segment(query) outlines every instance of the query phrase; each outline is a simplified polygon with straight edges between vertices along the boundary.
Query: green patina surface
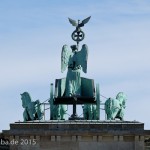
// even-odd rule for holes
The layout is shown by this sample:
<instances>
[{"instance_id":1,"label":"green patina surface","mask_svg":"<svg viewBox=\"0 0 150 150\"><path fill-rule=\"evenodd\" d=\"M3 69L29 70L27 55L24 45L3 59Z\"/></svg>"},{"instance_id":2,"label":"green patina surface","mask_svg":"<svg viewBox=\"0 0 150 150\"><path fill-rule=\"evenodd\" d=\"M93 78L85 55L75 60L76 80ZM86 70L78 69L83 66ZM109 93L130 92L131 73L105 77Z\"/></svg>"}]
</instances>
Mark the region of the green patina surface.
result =
<instances>
[{"instance_id":1,"label":"green patina surface","mask_svg":"<svg viewBox=\"0 0 150 150\"><path fill-rule=\"evenodd\" d=\"M22 106L24 109L23 115L24 121L39 120L41 120L43 116L43 111L42 113L40 102L39 100L33 101L32 102L31 97L29 93L27 92L25 92L21 94Z\"/></svg>"},{"instance_id":2,"label":"green patina surface","mask_svg":"<svg viewBox=\"0 0 150 150\"><path fill-rule=\"evenodd\" d=\"M69 22L77 28L73 31L72 35L72 39L78 44L69 46L67 45L63 45L61 53L61 70L62 74L67 69L67 73L65 78L57 79L55 81L55 91L53 91L53 84L51 84L50 89L50 98L49 102L50 106L50 120L65 120L66 113L67 109L67 105L73 105L73 115L74 119L77 118L76 109L76 104L83 104L82 109L83 107L83 119L88 120L100 120L100 107L101 103L100 98L99 83L95 87L93 79L89 79L81 77L81 71L87 73L88 50L88 46L84 43L79 51L79 42L83 40L85 36L84 32L80 29L91 19L89 17L81 21L79 19L77 23L75 20L69 18ZM105 108L105 112L108 120L114 120L117 118L124 121L124 113L126 101L126 96L123 92L119 92L116 97L116 99L108 98L104 104ZM41 106L39 100L33 102L28 92L24 92L21 96L22 101L22 105L24 109L23 115L24 121L37 120L42 119L43 114L41 110Z\"/></svg>"},{"instance_id":3,"label":"green patina surface","mask_svg":"<svg viewBox=\"0 0 150 150\"><path fill-rule=\"evenodd\" d=\"M127 97L126 96L123 92L119 92L116 97L116 99L110 98L106 100L105 105L105 111L107 116L107 120L115 120L115 118L119 118L120 120L124 120L124 113L126 105L126 101Z\"/></svg>"}]
</instances>

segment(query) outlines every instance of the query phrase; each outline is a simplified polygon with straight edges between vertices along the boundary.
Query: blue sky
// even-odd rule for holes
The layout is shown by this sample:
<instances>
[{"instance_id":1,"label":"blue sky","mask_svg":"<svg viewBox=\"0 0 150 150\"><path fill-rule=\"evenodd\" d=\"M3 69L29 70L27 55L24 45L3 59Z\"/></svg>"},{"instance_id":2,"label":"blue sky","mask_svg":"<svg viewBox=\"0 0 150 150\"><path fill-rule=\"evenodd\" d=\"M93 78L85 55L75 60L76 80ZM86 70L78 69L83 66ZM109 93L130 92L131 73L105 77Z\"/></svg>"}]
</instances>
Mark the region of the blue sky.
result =
<instances>
[{"instance_id":1,"label":"blue sky","mask_svg":"<svg viewBox=\"0 0 150 150\"><path fill-rule=\"evenodd\" d=\"M62 74L60 70L60 59L61 49L64 44L72 45L74 43L71 38L71 34L75 28L68 22L68 17L76 20L79 19L81 20L89 16L92 16L88 24L82 29L85 33L85 40L81 44L87 43L89 49L88 72L87 74L82 73L82 76L94 79L95 83L99 83L101 94L107 97L115 97L119 91L125 92L128 98L125 116L125 120L131 121L136 120L145 123L145 129L150 129L150 120L149 116L150 112L150 60L149 62L150 54L150 1L146 0L112 0L83 0L70 1L66 0L61 1L55 0L1 0L0 3L0 113L0 130L9 129L9 124L19 120L23 120L22 116L23 110L21 103L20 94L27 90L31 95L33 100L40 99L41 102L49 98L49 94L50 82L54 83L56 78L61 78L66 76L66 72ZM104 119L104 115L102 111L101 118ZM79 108L78 113L81 114L81 108ZM104 103L105 99L100 98Z\"/></svg>"}]
</instances>

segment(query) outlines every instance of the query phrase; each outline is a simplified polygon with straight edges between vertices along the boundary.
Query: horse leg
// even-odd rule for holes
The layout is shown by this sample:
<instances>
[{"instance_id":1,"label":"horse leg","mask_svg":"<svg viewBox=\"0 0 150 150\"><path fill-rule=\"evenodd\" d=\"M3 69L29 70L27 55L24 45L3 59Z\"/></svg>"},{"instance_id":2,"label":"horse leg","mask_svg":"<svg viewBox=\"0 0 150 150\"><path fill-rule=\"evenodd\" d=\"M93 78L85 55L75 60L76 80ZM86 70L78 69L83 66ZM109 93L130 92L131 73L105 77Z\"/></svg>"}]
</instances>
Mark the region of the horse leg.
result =
<instances>
[{"instance_id":1,"label":"horse leg","mask_svg":"<svg viewBox=\"0 0 150 150\"><path fill-rule=\"evenodd\" d=\"M123 108L120 110L119 117L122 122L124 119L124 110Z\"/></svg>"},{"instance_id":2,"label":"horse leg","mask_svg":"<svg viewBox=\"0 0 150 150\"><path fill-rule=\"evenodd\" d=\"M29 120L28 119L28 118L26 110L24 110L23 115L24 122Z\"/></svg>"},{"instance_id":3,"label":"horse leg","mask_svg":"<svg viewBox=\"0 0 150 150\"><path fill-rule=\"evenodd\" d=\"M60 108L60 118L61 120L65 120L65 115L66 109L66 105L61 105Z\"/></svg>"},{"instance_id":4,"label":"horse leg","mask_svg":"<svg viewBox=\"0 0 150 150\"><path fill-rule=\"evenodd\" d=\"M60 118L60 105L57 105L56 108L56 120L59 120Z\"/></svg>"},{"instance_id":5,"label":"horse leg","mask_svg":"<svg viewBox=\"0 0 150 150\"><path fill-rule=\"evenodd\" d=\"M81 108L83 108L83 116L86 121L88 117L87 116L87 105L85 105Z\"/></svg>"},{"instance_id":6,"label":"horse leg","mask_svg":"<svg viewBox=\"0 0 150 150\"><path fill-rule=\"evenodd\" d=\"M60 120L63 120L64 114L63 105L60 105Z\"/></svg>"},{"instance_id":7,"label":"horse leg","mask_svg":"<svg viewBox=\"0 0 150 150\"><path fill-rule=\"evenodd\" d=\"M90 103L88 106L88 120L93 120L93 116L92 105Z\"/></svg>"},{"instance_id":8,"label":"horse leg","mask_svg":"<svg viewBox=\"0 0 150 150\"><path fill-rule=\"evenodd\" d=\"M32 110L28 110L29 116L31 120L35 120L34 119L33 111Z\"/></svg>"},{"instance_id":9,"label":"horse leg","mask_svg":"<svg viewBox=\"0 0 150 150\"><path fill-rule=\"evenodd\" d=\"M96 105L92 105L93 118L93 120L97 120L98 118L97 110L97 106Z\"/></svg>"},{"instance_id":10,"label":"horse leg","mask_svg":"<svg viewBox=\"0 0 150 150\"><path fill-rule=\"evenodd\" d=\"M114 119L116 118L119 111L119 108L113 108L111 118L112 120L116 120Z\"/></svg>"}]
</instances>

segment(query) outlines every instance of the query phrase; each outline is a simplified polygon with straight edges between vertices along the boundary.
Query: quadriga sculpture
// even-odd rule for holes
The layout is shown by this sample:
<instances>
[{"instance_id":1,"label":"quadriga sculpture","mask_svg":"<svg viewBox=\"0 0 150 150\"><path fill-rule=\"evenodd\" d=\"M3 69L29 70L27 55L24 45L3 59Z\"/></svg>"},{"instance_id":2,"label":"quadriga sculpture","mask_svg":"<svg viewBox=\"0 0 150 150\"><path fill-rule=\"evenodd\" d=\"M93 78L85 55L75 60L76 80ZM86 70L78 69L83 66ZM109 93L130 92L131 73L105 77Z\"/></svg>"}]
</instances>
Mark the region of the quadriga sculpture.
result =
<instances>
[{"instance_id":1,"label":"quadriga sculpture","mask_svg":"<svg viewBox=\"0 0 150 150\"><path fill-rule=\"evenodd\" d=\"M39 120L41 120L43 116L43 111L42 113L41 108L40 102L39 100L33 101L32 102L31 97L29 93L27 92L25 92L21 94L22 106L24 109L23 115L24 121Z\"/></svg>"},{"instance_id":2,"label":"quadriga sculpture","mask_svg":"<svg viewBox=\"0 0 150 150\"><path fill-rule=\"evenodd\" d=\"M124 119L124 112L126 105L126 96L123 92L119 92L116 97L116 99L108 98L105 103L105 111L107 118L107 120L115 120L115 118L117 118L123 121Z\"/></svg>"}]
</instances>

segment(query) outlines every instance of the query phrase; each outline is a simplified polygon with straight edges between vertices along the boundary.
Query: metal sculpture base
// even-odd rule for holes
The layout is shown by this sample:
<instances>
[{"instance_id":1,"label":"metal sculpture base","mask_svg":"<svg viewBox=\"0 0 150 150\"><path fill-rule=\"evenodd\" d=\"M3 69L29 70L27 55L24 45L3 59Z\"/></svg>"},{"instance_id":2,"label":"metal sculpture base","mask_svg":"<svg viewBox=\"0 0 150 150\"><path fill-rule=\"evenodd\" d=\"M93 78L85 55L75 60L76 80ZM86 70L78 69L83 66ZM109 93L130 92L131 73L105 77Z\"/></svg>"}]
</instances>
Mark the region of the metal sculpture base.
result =
<instances>
[{"instance_id":1,"label":"metal sculpture base","mask_svg":"<svg viewBox=\"0 0 150 150\"><path fill-rule=\"evenodd\" d=\"M77 113L75 116L73 113L69 119L70 120L83 120L83 118L82 117L78 117Z\"/></svg>"},{"instance_id":2,"label":"metal sculpture base","mask_svg":"<svg viewBox=\"0 0 150 150\"><path fill-rule=\"evenodd\" d=\"M78 117L76 110L77 101L77 97L72 97L73 99L73 113L69 119L70 120L82 120L83 118Z\"/></svg>"},{"instance_id":3,"label":"metal sculpture base","mask_svg":"<svg viewBox=\"0 0 150 150\"><path fill-rule=\"evenodd\" d=\"M69 119L70 120L84 120L84 118L82 117L78 117L77 113L76 112L76 104L74 104L73 107L73 113Z\"/></svg>"}]
</instances>

